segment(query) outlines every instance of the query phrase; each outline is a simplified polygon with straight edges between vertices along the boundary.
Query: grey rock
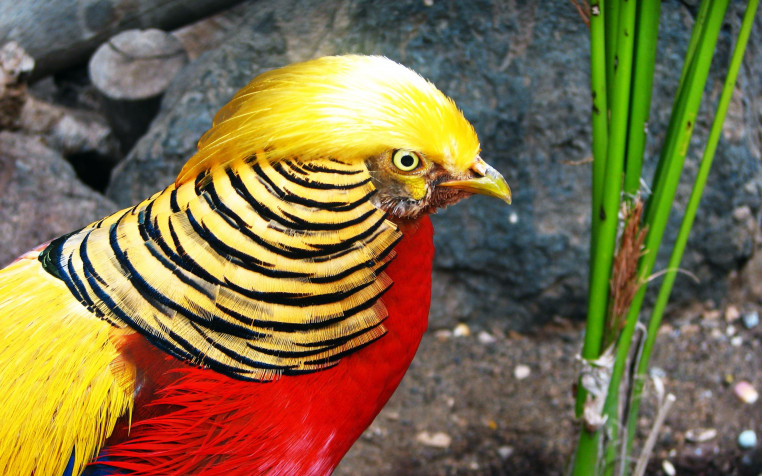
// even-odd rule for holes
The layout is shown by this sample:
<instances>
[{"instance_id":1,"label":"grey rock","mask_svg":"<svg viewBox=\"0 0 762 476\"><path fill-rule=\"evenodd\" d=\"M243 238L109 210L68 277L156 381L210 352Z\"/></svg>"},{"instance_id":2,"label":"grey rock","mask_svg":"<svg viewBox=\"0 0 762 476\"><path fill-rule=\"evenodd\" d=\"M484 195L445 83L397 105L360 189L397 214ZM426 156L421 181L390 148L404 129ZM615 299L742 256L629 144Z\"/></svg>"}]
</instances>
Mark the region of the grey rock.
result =
<instances>
[{"instance_id":1,"label":"grey rock","mask_svg":"<svg viewBox=\"0 0 762 476\"><path fill-rule=\"evenodd\" d=\"M16 42L8 42L0 48L0 129L12 129L18 127L18 118L26 98L27 87L25 79L34 66L34 60Z\"/></svg>"},{"instance_id":2,"label":"grey rock","mask_svg":"<svg viewBox=\"0 0 762 476\"><path fill-rule=\"evenodd\" d=\"M123 150L128 151L145 132L158 109L161 97L174 76L187 64L188 58L181 41L169 33L156 29L139 30L135 29L119 33L99 47L89 61L88 69L90 78L102 97L101 109L111 125Z\"/></svg>"},{"instance_id":3,"label":"grey rock","mask_svg":"<svg viewBox=\"0 0 762 476\"><path fill-rule=\"evenodd\" d=\"M514 204L509 208L499 201L476 197L434 216L437 252L432 305L432 327L453 327L456 322L469 321L522 329L545 323L555 315L582 317L586 307L590 165L569 165L590 155L589 34L570 2L386 2L367 0L332 2L291 0L271 3L252 2L241 19L240 27L216 50L204 54L186 68L169 89L153 126L114 173L107 195L121 205L130 205L170 183L195 148L196 139L209 127L215 111L260 71L325 54L355 53L382 54L410 66L434 82L459 104L480 135L484 158L504 174L514 190ZM759 27L751 39L750 55L738 85L745 100L736 102L731 131L719 145L714 170L683 267L700 278L700 284L679 277L674 294L677 299L722 299L728 288L727 274L743 265L754 252L753 233L733 218L732 210L747 206L756 224L759 220L760 194L759 102L762 89L759 71ZM687 42L695 8L667 1L663 9L658 62L645 173L653 173ZM718 63L707 87L710 94L719 90L730 47L730 34L737 30L739 5L733 4L729 22L718 47ZM697 121L694 143L686 164L686 177L694 174L717 94L711 94ZM678 215L687 199L689 186L681 186L674 215ZM674 236L679 222L675 218L667 230L667 240Z\"/></svg>"},{"instance_id":4,"label":"grey rock","mask_svg":"<svg viewBox=\"0 0 762 476\"><path fill-rule=\"evenodd\" d=\"M24 252L46 241L84 226L116 210L116 204L88 188L78 180L72 167L60 154L45 146L38 137L3 131L0 135L0 236L4 237L0 245L0 265L5 265Z\"/></svg>"},{"instance_id":5,"label":"grey rock","mask_svg":"<svg viewBox=\"0 0 762 476\"><path fill-rule=\"evenodd\" d=\"M91 111L66 108L40 100L31 95L26 98L19 120L19 128L29 134L39 135L47 146L67 157L78 154L87 154L96 155L103 160L112 162L112 167L118 160L118 144L116 138L105 119L98 114Z\"/></svg>"},{"instance_id":6,"label":"grey rock","mask_svg":"<svg viewBox=\"0 0 762 476\"><path fill-rule=\"evenodd\" d=\"M173 77L187 62L187 55L180 40L169 33L156 29L136 30L123 31L116 35L99 47L91 58L89 64L90 77L94 85L106 96L114 100L141 100L161 95Z\"/></svg>"},{"instance_id":7,"label":"grey rock","mask_svg":"<svg viewBox=\"0 0 762 476\"><path fill-rule=\"evenodd\" d=\"M0 45L10 41L17 41L36 61L34 76L38 78L86 62L89 56L99 45L118 32L134 28L158 28L168 30L180 27L235 4L241 0L195 0L190 2L183 0L107 0L74 2L66 1L34 0L17 1L5 0L0 3Z\"/></svg>"}]
</instances>

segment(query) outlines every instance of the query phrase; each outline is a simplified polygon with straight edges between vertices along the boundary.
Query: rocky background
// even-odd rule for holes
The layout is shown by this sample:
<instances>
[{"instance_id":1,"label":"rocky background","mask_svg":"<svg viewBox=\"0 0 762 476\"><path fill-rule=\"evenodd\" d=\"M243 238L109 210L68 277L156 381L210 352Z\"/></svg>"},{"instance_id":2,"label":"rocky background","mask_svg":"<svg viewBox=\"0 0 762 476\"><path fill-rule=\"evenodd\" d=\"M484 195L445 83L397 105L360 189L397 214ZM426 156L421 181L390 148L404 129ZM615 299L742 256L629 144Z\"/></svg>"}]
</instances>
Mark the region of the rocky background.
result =
<instances>
[{"instance_id":1,"label":"rocky background","mask_svg":"<svg viewBox=\"0 0 762 476\"><path fill-rule=\"evenodd\" d=\"M437 252L432 303L431 334L424 340L422 356L386 412L341 469L346 474L547 474L562 469L573 442L568 393L579 336L578 322L586 309L590 170L589 34L571 2L469 1L413 0L390 2L375 0L320 1L316 0L159 2L81 1L73 9L60 2L0 3L0 47L13 40L36 60L33 70L15 46L0 52L0 210L0 263L6 263L25 250L142 199L171 182L220 107L255 75L274 67L327 54L356 53L385 55L419 71L455 99L480 135L484 158L506 176L514 192L513 206L478 196L434 216ZM762 111L762 21L758 17L683 268L698 279L678 278L673 299L680 311L673 332L689 326L680 344L711 358L702 338L711 335L730 356L712 366L678 369L684 381L693 381L682 418L708 388L730 389L726 376L703 375L710 367L721 373L730 360L740 366L731 376L759 379L759 332L751 331L739 345L737 317L756 308L762 298L760 235ZM146 85L140 74L166 75L166 92L138 91L131 97L111 97L93 86L87 64L97 47L120 31L137 27L169 29L183 47L181 66L169 73L150 54L116 74ZM665 1L663 7L645 173L653 171L698 2ZM723 31L686 166L686 180L695 173L744 5L735 0ZM680 420L663 448L682 448L686 429L735 421L762 421L759 406L726 413L731 400L719 400L694 424ZM716 474L741 474L762 458L750 457L741 465L731 425L715 448L732 461ZM412 426L418 447L406 440L386 441L387 429ZM681 186L668 239L674 235L691 186ZM519 380L512 370L528 358L542 380ZM703 319L736 304L742 309L734 318ZM527 342L513 331L545 333L552 335ZM473 386L460 387L466 368L475 373ZM529 405L540 399L533 413L510 403L515 399ZM133 118L126 136L117 119ZM149 110L152 116L144 119L136 112ZM90 64L98 70L116 67Z\"/></svg>"}]
</instances>

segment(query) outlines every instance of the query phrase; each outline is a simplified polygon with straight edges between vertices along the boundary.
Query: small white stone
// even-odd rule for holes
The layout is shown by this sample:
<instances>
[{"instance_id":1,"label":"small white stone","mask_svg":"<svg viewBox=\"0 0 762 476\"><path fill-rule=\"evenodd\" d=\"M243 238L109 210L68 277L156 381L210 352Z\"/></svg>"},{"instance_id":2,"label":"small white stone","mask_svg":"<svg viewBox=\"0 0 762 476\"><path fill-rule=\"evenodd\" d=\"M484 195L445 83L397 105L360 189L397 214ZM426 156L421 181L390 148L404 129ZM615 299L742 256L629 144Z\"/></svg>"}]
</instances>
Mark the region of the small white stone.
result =
<instances>
[{"instance_id":1,"label":"small white stone","mask_svg":"<svg viewBox=\"0 0 762 476\"><path fill-rule=\"evenodd\" d=\"M751 329L755 327L759 324L759 314L756 310L748 313L743 314L742 319L744 324L747 329Z\"/></svg>"},{"instance_id":2,"label":"small white stone","mask_svg":"<svg viewBox=\"0 0 762 476\"><path fill-rule=\"evenodd\" d=\"M511 212L509 215L509 223L514 224L518 223L519 219L518 214L515 212Z\"/></svg>"},{"instance_id":3,"label":"small white stone","mask_svg":"<svg viewBox=\"0 0 762 476\"><path fill-rule=\"evenodd\" d=\"M483 344L490 344L495 343L497 339L492 335L489 333L485 331L480 331L477 337L479 342Z\"/></svg>"},{"instance_id":4,"label":"small white stone","mask_svg":"<svg viewBox=\"0 0 762 476\"><path fill-rule=\"evenodd\" d=\"M731 325L728 325L726 329L726 334L727 336L731 336L735 335L736 331L736 330L735 326Z\"/></svg>"},{"instance_id":5,"label":"small white stone","mask_svg":"<svg viewBox=\"0 0 762 476\"><path fill-rule=\"evenodd\" d=\"M749 382L745 381L739 381L734 387L734 392L737 397L744 402L751 404L755 403L758 399L759 395L757 391Z\"/></svg>"},{"instance_id":6,"label":"small white stone","mask_svg":"<svg viewBox=\"0 0 762 476\"><path fill-rule=\"evenodd\" d=\"M498 448L497 452L501 459L505 460L511 457L515 451L513 447L509 446L505 445L507 446L502 446Z\"/></svg>"},{"instance_id":7,"label":"small white stone","mask_svg":"<svg viewBox=\"0 0 762 476\"><path fill-rule=\"evenodd\" d=\"M464 323L459 323L453 330L452 334L456 337L466 337L471 335L471 331L469 327L469 326Z\"/></svg>"},{"instance_id":8,"label":"small white stone","mask_svg":"<svg viewBox=\"0 0 762 476\"><path fill-rule=\"evenodd\" d=\"M522 380L526 378L531 374L531 370L529 366L521 364L520 364L515 367L514 372L514 377L519 380Z\"/></svg>"},{"instance_id":9,"label":"small white stone","mask_svg":"<svg viewBox=\"0 0 762 476\"><path fill-rule=\"evenodd\" d=\"M692 429L687 431L685 435L686 439L691 442L698 443L702 443L714 439L717 435L717 430L713 428L701 428L697 429Z\"/></svg>"},{"instance_id":10,"label":"small white stone","mask_svg":"<svg viewBox=\"0 0 762 476\"><path fill-rule=\"evenodd\" d=\"M735 305L730 305L726 308L725 313L725 320L728 322L732 322L736 320L740 317L740 313L738 309Z\"/></svg>"},{"instance_id":11,"label":"small white stone","mask_svg":"<svg viewBox=\"0 0 762 476\"><path fill-rule=\"evenodd\" d=\"M439 448L448 448L450 445L452 440L450 436L446 433L442 432L438 432L430 433L427 431L423 431L417 434L416 439L418 442L426 446L434 447Z\"/></svg>"},{"instance_id":12,"label":"small white stone","mask_svg":"<svg viewBox=\"0 0 762 476\"><path fill-rule=\"evenodd\" d=\"M730 342L731 346L735 347L739 347L742 345L743 341L742 337L740 336L735 336L731 338Z\"/></svg>"},{"instance_id":13,"label":"small white stone","mask_svg":"<svg viewBox=\"0 0 762 476\"><path fill-rule=\"evenodd\" d=\"M452 331L448 329L441 329L436 331L435 331L434 335L438 341L446 341L450 339L453 335Z\"/></svg>"},{"instance_id":14,"label":"small white stone","mask_svg":"<svg viewBox=\"0 0 762 476\"><path fill-rule=\"evenodd\" d=\"M738 443L741 448L748 449L756 447L757 443L757 437L756 433L752 430L744 430L738 437Z\"/></svg>"},{"instance_id":15,"label":"small white stone","mask_svg":"<svg viewBox=\"0 0 762 476\"><path fill-rule=\"evenodd\" d=\"M662 468L664 472L667 476L672 476L676 475L676 470L672 463L668 460L664 460L662 463Z\"/></svg>"}]
</instances>

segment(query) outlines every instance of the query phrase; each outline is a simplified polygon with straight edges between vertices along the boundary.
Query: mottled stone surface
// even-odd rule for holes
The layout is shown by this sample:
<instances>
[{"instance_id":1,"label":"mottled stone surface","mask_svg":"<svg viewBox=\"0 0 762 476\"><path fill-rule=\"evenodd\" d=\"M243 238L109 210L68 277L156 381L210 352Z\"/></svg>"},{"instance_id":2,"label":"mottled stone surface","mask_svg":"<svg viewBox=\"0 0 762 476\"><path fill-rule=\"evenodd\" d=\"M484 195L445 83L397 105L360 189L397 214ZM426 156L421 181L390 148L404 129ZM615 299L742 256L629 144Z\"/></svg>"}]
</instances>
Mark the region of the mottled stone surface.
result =
<instances>
[{"instance_id":1,"label":"mottled stone surface","mask_svg":"<svg viewBox=\"0 0 762 476\"><path fill-rule=\"evenodd\" d=\"M41 243L84 226L116 210L117 205L79 182L71 165L57 152L45 146L39 137L0 131L0 235L4 238L0 243L0 266L7 264L19 255Z\"/></svg>"},{"instance_id":2,"label":"mottled stone surface","mask_svg":"<svg viewBox=\"0 0 762 476\"><path fill-rule=\"evenodd\" d=\"M90 54L103 42L120 31L135 28L152 28L171 29L180 27L235 4L241 0L129 0L63 1L37 0L13 1L0 1L0 45L10 41L16 41L36 60L36 66L33 75L37 78L64 70L86 62Z\"/></svg>"}]
</instances>

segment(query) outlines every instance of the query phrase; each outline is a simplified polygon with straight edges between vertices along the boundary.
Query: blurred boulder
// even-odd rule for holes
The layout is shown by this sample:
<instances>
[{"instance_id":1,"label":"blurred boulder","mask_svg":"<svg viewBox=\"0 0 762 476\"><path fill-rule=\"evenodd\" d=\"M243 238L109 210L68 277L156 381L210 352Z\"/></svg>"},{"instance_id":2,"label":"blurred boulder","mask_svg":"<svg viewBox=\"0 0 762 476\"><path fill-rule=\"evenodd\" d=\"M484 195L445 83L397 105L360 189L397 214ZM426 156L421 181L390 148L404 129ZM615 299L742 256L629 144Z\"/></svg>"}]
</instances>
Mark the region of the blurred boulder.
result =
<instances>
[{"instance_id":1,"label":"blurred boulder","mask_svg":"<svg viewBox=\"0 0 762 476\"><path fill-rule=\"evenodd\" d=\"M194 149L198 137L209 128L214 114L235 92L260 72L296 61L329 54L356 53L385 55L417 70L455 100L480 134L483 157L505 175L514 191L514 204L510 208L497 201L478 196L434 216L436 255L431 327L451 327L460 320L523 329L539 325L555 316L582 317L586 308L590 166L574 164L590 156L589 33L570 2L445 2L358 0L339 2L285 0L281 2L249 2L237 27L217 50L204 53L178 76L164 97L161 110L150 129L114 173L107 195L122 206L133 204L171 182ZM759 120L761 62L749 57L739 80L739 92L746 100L737 102L733 131L719 146L716 164L683 267L700 278L699 284L679 277L675 292L676 299L722 299L728 288L728 274L743 265L754 252L753 232L733 218L732 210L747 206L755 223L759 222L760 205ZM650 175L654 169L695 12L692 7L673 1L664 4L645 173ZM694 175L723 76L717 74L726 67L740 7L734 4L720 43L706 102L695 127L694 145L687 158L686 177ZM752 35L749 51L760 55L760 27ZM679 215L689 187L681 186L674 215ZM678 221L673 219L666 238L674 237Z\"/></svg>"},{"instance_id":2,"label":"blurred boulder","mask_svg":"<svg viewBox=\"0 0 762 476\"><path fill-rule=\"evenodd\" d=\"M18 119L27 97L27 87L26 80L28 75L34 67L34 60L16 42L10 42L0 47L0 129L14 129L18 127Z\"/></svg>"},{"instance_id":3,"label":"blurred boulder","mask_svg":"<svg viewBox=\"0 0 762 476\"><path fill-rule=\"evenodd\" d=\"M19 43L36 61L34 76L38 78L84 63L95 49L110 37L124 30L138 28L155 28L171 30L188 24L236 4L241 0L109 0L87 1L26 0L0 2L0 45L13 40Z\"/></svg>"},{"instance_id":4,"label":"blurred boulder","mask_svg":"<svg viewBox=\"0 0 762 476\"><path fill-rule=\"evenodd\" d=\"M0 133L0 236L4 237L0 245L0 267L5 265L24 252L46 241L84 226L116 210L116 204L90 189L78 180L72 166L57 152L45 146L39 137L4 131Z\"/></svg>"},{"instance_id":5,"label":"blurred boulder","mask_svg":"<svg viewBox=\"0 0 762 476\"><path fill-rule=\"evenodd\" d=\"M171 34L157 29L124 31L114 36L98 48L89 63L89 74L93 84L101 94L102 102L102 112L107 118L120 142L123 151L129 151L137 140L145 131L158 110L160 99L172 79L189 60L181 42Z\"/></svg>"}]
</instances>

